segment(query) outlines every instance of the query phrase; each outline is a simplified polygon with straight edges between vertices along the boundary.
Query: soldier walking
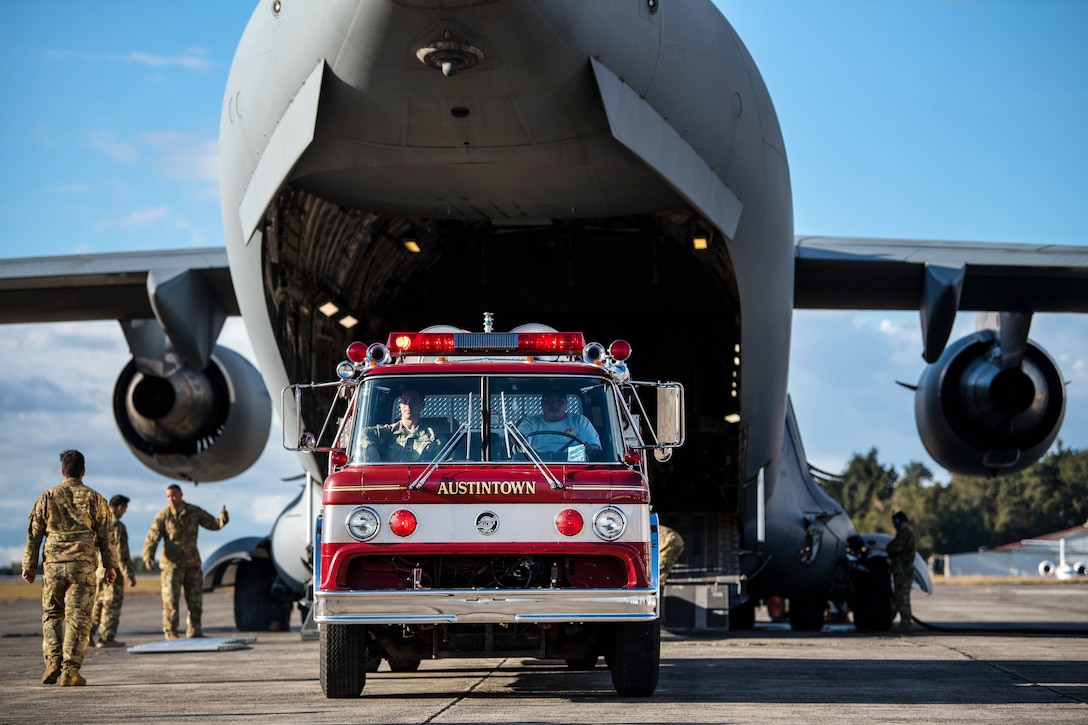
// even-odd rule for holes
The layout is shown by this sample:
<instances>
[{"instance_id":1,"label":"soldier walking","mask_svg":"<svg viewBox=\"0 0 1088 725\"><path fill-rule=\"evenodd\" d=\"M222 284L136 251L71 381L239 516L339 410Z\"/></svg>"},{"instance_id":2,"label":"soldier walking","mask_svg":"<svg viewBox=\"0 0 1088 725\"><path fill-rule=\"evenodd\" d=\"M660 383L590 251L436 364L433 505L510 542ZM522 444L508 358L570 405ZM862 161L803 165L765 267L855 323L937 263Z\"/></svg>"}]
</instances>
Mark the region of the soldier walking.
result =
<instances>
[{"instance_id":1,"label":"soldier walking","mask_svg":"<svg viewBox=\"0 0 1088 725\"><path fill-rule=\"evenodd\" d=\"M105 571L100 562L97 574L98 587L91 618L90 642L94 642L95 635L100 632L100 637L95 646L99 648L110 648L123 647L124 643L115 639L119 624L120 614L124 599L124 587L126 579L130 588L137 584L131 560L127 529L120 519L126 513L130 498L119 494L112 497L109 502L109 507L112 514L112 545L118 556L118 566L120 575L110 585L105 582Z\"/></svg>"},{"instance_id":2,"label":"soldier walking","mask_svg":"<svg viewBox=\"0 0 1088 725\"><path fill-rule=\"evenodd\" d=\"M907 514L897 511L892 518L896 533L894 539L886 546L894 587L894 606L899 615L899 623L893 631L903 633L911 632L912 627L912 617L910 597L914 574L914 564L916 553L915 539Z\"/></svg>"},{"instance_id":3,"label":"soldier walking","mask_svg":"<svg viewBox=\"0 0 1088 725\"><path fill-rule=\"evenodd\" d=\"M43 615L43 653L45 667L42 684L53 684L60 678L61 686L81 686L87 684L80 671L89 641L90 617L96 588L95 573L100 557L104 570L104 580L111 584L116 577L116 555L110 544L110 513L106 501L100 494L84 485L85 458L78 450L67 450L60 454L62 483L45 491L37 500L28 518L27 543L22 565L22 578L29 583L35 582L39 551L44 536L44 571L42 593Z\"/></svg>"},{"instance_id":4,"label":"soldier walking","mask_svg":"<svg viewBox=\"0 0 1088 725\"><path fill-rule=\"evenodd\" d=\"M197 545L199 527L214 531L220 529L228 523L229 518L225 505L217 519L201 508L184 502L180 486L173 484L167 487L166 496L169 505L158 514L152 523L144 544L143 559L148 570L154 570L154 560L159 541L163 540L163 553L160 576L163 611L163 629L166 640L178 639L179 612L178 608L180 593L183 588L188 611L186 636L190 638L203 637L201 621L203 585L200 554Z\"/></svg>"}]
</instances>

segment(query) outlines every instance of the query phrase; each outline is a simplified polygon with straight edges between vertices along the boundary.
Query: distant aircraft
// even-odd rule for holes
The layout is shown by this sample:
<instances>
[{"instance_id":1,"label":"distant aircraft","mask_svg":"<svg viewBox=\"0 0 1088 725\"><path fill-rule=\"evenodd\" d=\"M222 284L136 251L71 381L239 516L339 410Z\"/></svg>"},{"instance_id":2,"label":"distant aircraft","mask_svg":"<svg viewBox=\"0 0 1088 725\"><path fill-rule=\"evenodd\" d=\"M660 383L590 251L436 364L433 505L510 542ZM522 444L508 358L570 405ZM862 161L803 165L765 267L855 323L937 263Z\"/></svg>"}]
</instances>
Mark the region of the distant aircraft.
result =
<instances>
[{"instance_id":1,"label":"distant aircraft","mask_svg":"<svg viewBox=\"0 0 1088 725\"><path fill-rule=\"evenodd\" d=\"M845 542L856 531L841 506L823 492L808 467L785 389L793 308L919 309L927 368L915 390L919 434L935 461L957 473L986 476L1019 472L1043 455L1057 435L1065 412L1064 383L1055 362L1027 336L1033 312L1088 312L1088 248L794 237L789 167L773 104L754 62L733 28L709 0L642 0L449 2L328 0L322 4L260 2L238 46L226 89L220 129L220 180L226 250L7 261L0 265L0 322L121 319L134 361L120 374L113 403L119 429L137 458L159 474L202 482L227 479L252 465L267 438L269 405L287 383L327 376L352 340L384 340L387 332L444 323L470 328L486 309L507 329L531 321L633 343L641 376L682 381L689 394L688 444L670 463L656 465L655 509L688 543L673 582L688 582L698 599L728 590L731 625L751 626L756 602L774 595L789 597L791 623L797 629L819 629L829 598L849 596L868 622L891 622L888 588L858 584ZM308 584L312 513L319 507L325 460L306 455L299 460L314 482L279 518L271 535L234 542L205 563L208 584L235 581L237 623L246 630L279 625ZM240 357L215 344L224 317L241 313L264 379ZM997 311L999 325L946 345L959 310ZM320 429L319 410L303 410L303 428Z\"/></svg>"},{"instance_id":2,"label":"distant aircraft","mask_svg":"<svg viewBox=\"0 0 1088 725\"><path fill-rule=\"evenodd\" d=\"M1053 550L1056 543L1059 554L1059 560L1056 566L1052 561L1046 560L1041 561L1038 566L1039 575L1047 577L1052 576L1058 579L1067 580L1088 576L1088 564L1081 560L1071 564L1066 561L1066 538L1061 538L1056 541L1048 539L1033 539L1021 540L1022 545L1045 546Z\"/></svg>"}]
</instances>

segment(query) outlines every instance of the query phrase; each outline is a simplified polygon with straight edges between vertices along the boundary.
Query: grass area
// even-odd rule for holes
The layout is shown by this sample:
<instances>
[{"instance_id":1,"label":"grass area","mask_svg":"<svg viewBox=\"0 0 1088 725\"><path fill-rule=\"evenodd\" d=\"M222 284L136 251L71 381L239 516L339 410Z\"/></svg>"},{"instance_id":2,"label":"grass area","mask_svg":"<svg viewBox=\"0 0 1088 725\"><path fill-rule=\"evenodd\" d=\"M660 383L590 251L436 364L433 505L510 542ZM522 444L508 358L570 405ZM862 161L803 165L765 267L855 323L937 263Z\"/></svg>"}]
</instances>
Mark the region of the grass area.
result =
<instances>
[{"instance_id":1,"label":"grass area","mask_svg":"<svg viewBox=\"0 0 1088 725\"><path fill-rule=\"evenodd\" d=\"M21 580L15 581L0 581L0 601L22 599L41 599L41 577L39 576L32 585ZM125 596L155 595L159 596L161 592L160 579L158 574L151 574L137 575L137 585L132 588L126 587Z\"/></svg>"}]
</instances>

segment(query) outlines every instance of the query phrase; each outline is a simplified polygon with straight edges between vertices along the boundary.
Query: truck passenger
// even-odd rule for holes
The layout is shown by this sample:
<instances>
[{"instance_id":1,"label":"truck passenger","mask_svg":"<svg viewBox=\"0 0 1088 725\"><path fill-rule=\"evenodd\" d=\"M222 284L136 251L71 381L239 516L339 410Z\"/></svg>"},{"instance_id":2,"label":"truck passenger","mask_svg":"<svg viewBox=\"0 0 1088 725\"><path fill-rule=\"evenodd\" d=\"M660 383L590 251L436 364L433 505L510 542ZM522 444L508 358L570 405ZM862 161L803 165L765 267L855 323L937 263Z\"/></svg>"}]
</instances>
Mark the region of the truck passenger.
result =
<instances>
[{"instance_id":1,"label":"truck passenger","mask_svg":"<svg viewBox=\"0 0 1088 725\"><path fill-rule=\"evenodd\" d=\"M420 417L425 405L425 398L417 389L406 387L400 391L399 402L401 418L393 423L369 427L364 431L361 444L365 461L430 461L435 458L449 438L449 431L433 425L420 425Z\"/></svg>"}]
</instances>

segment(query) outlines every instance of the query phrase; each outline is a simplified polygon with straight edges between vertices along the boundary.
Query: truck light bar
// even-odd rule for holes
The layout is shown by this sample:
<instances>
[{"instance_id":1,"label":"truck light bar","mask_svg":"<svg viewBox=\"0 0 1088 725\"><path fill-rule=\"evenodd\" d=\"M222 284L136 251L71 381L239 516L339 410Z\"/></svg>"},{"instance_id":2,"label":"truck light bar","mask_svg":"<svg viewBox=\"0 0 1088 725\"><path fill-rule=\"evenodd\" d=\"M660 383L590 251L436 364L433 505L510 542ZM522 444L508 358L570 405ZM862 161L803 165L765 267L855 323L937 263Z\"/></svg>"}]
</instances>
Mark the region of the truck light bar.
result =
<instances>
[{"instance_id":1,"label":"truck light bar","mask_svg":"<svg viewBox=\"0 0 1088 725\"><path fill-rule=\"evenodd\" d=\"M585 345L584 335L580 332L521 332L517 333L459 332L416 333L410 332L396 332L389 335L387 346L393 355L439 355L487 353L517 355L576 355L581 353Z\"/></svg>"}]
</instances>

